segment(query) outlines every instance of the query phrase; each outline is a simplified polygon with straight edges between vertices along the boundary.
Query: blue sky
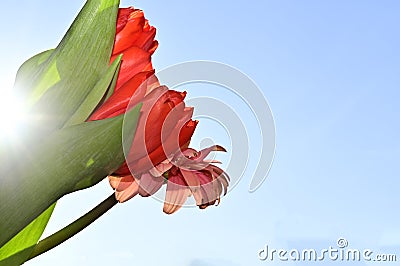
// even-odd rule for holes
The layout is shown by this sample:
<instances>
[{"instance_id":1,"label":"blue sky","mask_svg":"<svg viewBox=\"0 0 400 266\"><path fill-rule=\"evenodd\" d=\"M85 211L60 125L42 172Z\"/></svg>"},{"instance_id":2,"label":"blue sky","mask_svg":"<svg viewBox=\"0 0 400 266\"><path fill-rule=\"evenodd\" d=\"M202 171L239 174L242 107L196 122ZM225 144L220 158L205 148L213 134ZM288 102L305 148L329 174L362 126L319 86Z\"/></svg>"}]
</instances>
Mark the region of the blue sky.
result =
<instances>
[{"instance_id":1,"label":"blue sky","mask_svg":"<svg viewBox=\"0 0 400 266\"><path fill-rule=\"evenodd\" d=\"M133 5L144 10L151 24L157 27L160 45L152 60L157 70L188 60L209 60L222 62L234 66L251 77L263 91L274 114L276 126L276 156L268 178L255 193L248 193L248 185L252 177L247 173L236 187L223 199L220 206L201 211L195 208L185 208L170 217L162 213L162 206L157 200L137 198L115 208L86 230L52 251L26 264L30 266L41 265L132 265L243 266L268 264L257 258L257 252L267 244L274 248L311 248L320 249L335 245L338 237L345 237L352 248L371 249L379 253L391 253L400 250L399 179L398 158L400 158L400 107L400 38L398 32L400 3L396 1L349 0L321 1L316 0L234 1L121 1L124 6ZM83 4L83 1L21 1L3 3L0 19L2 62L0 69L1 90L12 88L13 79L19 65L30 56L56 45ZM94 188L68 196L60 201L46 233L48 234L73 220L105 198L111 191L105 182ZM194 140L211 135L214 129L208 123L200 124ZM216 137L224 145L230 145L216 129ZM257 134L255 126L248 124L249 134ZM269 265L286 265L290 262L268 262ZM370 265L361 261L359 265Z\"/></svg>"}]
</instances>

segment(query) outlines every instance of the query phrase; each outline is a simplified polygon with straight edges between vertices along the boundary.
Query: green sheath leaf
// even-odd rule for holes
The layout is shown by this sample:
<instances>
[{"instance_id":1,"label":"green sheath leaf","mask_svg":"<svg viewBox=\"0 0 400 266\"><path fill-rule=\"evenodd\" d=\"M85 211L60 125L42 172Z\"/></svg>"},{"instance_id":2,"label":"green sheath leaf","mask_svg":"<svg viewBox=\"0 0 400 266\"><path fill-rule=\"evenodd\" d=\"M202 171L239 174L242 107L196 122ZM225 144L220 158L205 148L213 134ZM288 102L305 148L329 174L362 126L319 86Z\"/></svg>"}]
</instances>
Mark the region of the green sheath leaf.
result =
<instances>
[{"instance_id":1,"label":"green sheath leaf","mask_svg":"<svg viewBox=\"0 0 400 266\"><path fill-rule=\"evenodd\" d=\"M51 205L64 195L77 190L77 184L81 184L78 189L85 188L82 184L82 180L92 180L86 184L89 186L99 181L116 170L124 161L123 142L132 143L132 139L127 139L126 134L122 138L123 132L130 132L131 138L135 131L140 111L141 105L138 105L126 114L103 120L88 122L63 129L55 132L47 138L39 148L21 155L21 159L12 171L0 173L0 214L6 214L0 221L0 247L2 246ZM124 119L130 122L124 124Z\"/></svg>"},{"instance_id":2,"label":"green sheath leaf","mask_svg":"<svg viewBox=\"0 0 400 266\"><path fill-rule=\"evenodd\" d=\"M118 71L121 61L122 56L118 56L114 61L105 74L98 82L93 89L88 95L84 101L74 114L69 120L65 126L69 126L81 123L87 120L90 115L95 109L99 104L105 95L108 90L113 90L115 85L113 81L117 79L118 75Z\"/></svg>"},{"instance_id":3,"label":"green sheath leaf","mask_svg":"<svg viewBox=\"0 0 400 266\"><path fill-rule=\"evenodd\" d=\"M19 265L26 261L29 257L41 236L50 218L56 204L54 203L44 212L14 237L2 247L0 249L0 266L4 266Z\"/></svg>"}]
</instances>

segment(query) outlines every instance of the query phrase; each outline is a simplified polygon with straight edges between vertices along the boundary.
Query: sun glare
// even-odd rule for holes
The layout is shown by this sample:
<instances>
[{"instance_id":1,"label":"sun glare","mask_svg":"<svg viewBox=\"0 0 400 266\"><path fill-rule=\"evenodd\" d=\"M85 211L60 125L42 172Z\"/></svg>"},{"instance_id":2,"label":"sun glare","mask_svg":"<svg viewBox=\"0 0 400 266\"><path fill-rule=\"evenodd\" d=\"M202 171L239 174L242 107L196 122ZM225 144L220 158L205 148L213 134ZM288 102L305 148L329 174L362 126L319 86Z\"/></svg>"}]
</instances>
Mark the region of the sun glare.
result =
<instances>
[{"instance_id":1,"label":"sun glare","mask_svg":"<svg viewBox=\"0 0 400 266\"><path fill-rule=\"evenodd\" d=\"M16 138L16 137L25 117L24 112L23 106L19 100L9 93L3 93L0 99L0 139L3 140Z\"/></svg>"}]
</instances>

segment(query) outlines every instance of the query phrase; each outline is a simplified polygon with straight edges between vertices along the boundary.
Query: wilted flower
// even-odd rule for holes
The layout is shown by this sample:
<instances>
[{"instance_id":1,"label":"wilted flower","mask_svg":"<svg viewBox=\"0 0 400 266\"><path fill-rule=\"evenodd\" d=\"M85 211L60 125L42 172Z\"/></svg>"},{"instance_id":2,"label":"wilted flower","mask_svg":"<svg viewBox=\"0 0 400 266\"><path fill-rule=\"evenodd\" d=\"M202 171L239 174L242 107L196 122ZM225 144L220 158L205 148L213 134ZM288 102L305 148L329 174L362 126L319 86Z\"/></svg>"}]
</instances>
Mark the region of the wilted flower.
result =
<instances>
[{"instance_id":1,"label":"wilted flower","mask_svg":"<svg viewBox=\"0 0 400 266\"><path fill-rule=\"evenodd\" d=\"M220 163L214 160L208 161L205 159L211 151L226 151L223 147L216 145L200 151L189 148L156 166L150 171L141 175L136 179L131 175L120 178L111 176L109 179L111 185L116 191L116 197L121 203L138 194L145 197L152 195L160 189L163 184L167 184L164 206L164 213L171 214L175 212L185 203L188 196L193 195L196 201L196 205L203 209L220 201L220 197L222 193L226 194L229 180L229 176L220 168L211 163Z\"/></svg>"}]
</instances>

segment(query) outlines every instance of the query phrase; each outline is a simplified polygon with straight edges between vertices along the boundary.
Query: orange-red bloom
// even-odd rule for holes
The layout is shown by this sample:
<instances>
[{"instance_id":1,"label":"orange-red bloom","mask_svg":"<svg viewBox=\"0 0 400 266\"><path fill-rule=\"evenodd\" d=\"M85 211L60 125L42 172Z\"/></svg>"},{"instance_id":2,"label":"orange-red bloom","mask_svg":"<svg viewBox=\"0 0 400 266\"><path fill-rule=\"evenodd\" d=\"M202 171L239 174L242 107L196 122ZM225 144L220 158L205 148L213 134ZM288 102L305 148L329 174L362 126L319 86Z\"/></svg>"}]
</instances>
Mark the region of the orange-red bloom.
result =
<instances>
[{"instance_id":1,"label":"orange-red bloom","mask_svg":"<svg viewBox=\"0 0 400 266\"><path fill-rule=\"evenodd\" d=\"M192 120L193 108L186 106L184 100L187 93L170 90L166 86L161 86L155 76L151 61L151 56L159 44L154 40L156 31L154 27L150 26L142 11L132 8L121 8L118 14L116 34L111 63L119 54L123 54L121 66L114 93L91 115L90 120L98 120L116 116L125 113L129 107L141 102L143 103L136 131L131 148L123 165L109 178L110 184L116 191L116 197L121 203L138 194L145 196L153 195L163 184L167 182L167 190L164 208L164 212L173 213L183 205L187 197L192 193L199 208L204 208L217 202L223 191L226 193L229 178L224 171L203 159L212 151L225 151L221 146L214 146L200 152L187 148L198 122Z\"/></svg>"}]
</instances>

